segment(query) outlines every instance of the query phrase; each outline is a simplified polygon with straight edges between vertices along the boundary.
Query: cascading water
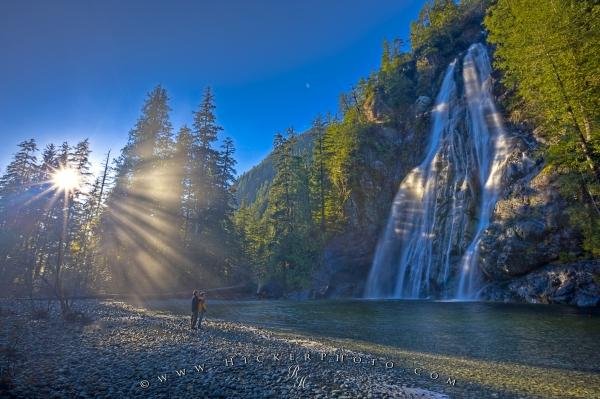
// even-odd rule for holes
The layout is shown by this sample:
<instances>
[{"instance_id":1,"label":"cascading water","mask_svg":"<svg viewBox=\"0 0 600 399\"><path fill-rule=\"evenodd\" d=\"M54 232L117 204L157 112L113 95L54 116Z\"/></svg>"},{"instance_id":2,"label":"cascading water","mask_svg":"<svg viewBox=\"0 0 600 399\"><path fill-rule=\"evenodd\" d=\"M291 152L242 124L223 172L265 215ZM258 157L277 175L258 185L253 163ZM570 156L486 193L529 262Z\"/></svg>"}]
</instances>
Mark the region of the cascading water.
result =
<instances>
[{"instance_id":1,"label":"cascading water","mask_svg":"<svg viewBox=\"0 0 600 399\"><path fill-rule=\"evenodd\" d=\"M366 297L416 298L439 297L467 299L473 297L479 284L478 246L481 235L488 225L499 193L502 168L508 155L508 146L505 132L491 93L491 68L486 48L481 44L473 44L462 61L463 94L459 95L455 79L456 59L447 69L432 112L432 124L428 149L424 160L405 177L396 195L384 233L378 244L365 292Z\"/></svg>"},{"instance_id":2,"label":"cascading water","mask_svg":"<svg viewBox=\"0 0 600 399\"><path fill-rule=\"evenodd\" d=\"M467 112L470 123L467 125L474 140L476 154L479 160L479 186L483 188L476 232L460 263L459 274L459 282L456 295L456 299L469 299L473 297L479 285L477 280L480 275L477 268L480 236L488 226L500 191L502 170L509 153L509 146L501 117L496 108L492 95L491 78L491 67L487 52L483 45L479 44L471 47L464 59L463 66L463 76L467 106Z\"/></svg>"}]
</instances>

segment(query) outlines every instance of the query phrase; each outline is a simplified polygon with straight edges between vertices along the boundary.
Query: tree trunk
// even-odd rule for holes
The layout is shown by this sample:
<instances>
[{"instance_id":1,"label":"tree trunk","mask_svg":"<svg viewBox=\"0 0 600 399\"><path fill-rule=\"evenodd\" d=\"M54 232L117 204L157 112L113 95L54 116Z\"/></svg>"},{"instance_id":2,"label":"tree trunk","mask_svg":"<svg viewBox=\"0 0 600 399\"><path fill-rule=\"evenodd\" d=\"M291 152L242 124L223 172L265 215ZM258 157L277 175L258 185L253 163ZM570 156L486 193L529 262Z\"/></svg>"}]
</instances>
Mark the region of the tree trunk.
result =
<instances>
[{"instance_id":1,"label":"tree trunk","mask_svg":"<svg viewBox=\"0 0 600 399\"><path fill-rule=\"evenodd\" d=\"M600 167L594 162L593 153L582 129L581 128L573 109L573 108L562 79L552 57L547 50L543 42L542 45L545 54L551 66L559 87L560 92L567 107L567 111L572 121L574 129L576 130L579 141L580 147L590 170L596 181L600 183Z\"/></svg>"}]
</instances>

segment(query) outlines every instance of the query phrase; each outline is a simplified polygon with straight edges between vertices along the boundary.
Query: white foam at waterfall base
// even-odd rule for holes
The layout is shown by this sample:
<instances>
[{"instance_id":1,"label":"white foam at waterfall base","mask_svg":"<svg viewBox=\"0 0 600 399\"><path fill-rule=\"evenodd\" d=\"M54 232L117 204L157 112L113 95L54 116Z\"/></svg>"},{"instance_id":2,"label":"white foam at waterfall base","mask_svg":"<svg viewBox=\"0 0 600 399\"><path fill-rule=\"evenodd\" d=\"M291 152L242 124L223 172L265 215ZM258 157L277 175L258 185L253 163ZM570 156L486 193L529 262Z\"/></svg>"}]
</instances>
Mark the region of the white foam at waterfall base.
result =
<instances>
[{"instance_id":1,"label":"white foam at waterfall base","mask_svg":"<svg viewBox=\"0 0 600 399\"><path fill-rule=\"evenodd\" d=\"M481 44L473 44L463 59L462 77L465 92L459 98L455 80L456 60L448 66L432 112L432 123L427 151L424 160L406 176L396 194L385 230L379 242L366 286L365 296L369 298L431 298L436 297L470 299L474 297L481 279L478 267L478 245L482 234L488 226L499 194L501 173L508 154L508 145L501 118L496 109L491 92L491 68L486 48ZM477 209L474 216L476 223L466 216L471 208Z\"/></svg>"}]
</instances>

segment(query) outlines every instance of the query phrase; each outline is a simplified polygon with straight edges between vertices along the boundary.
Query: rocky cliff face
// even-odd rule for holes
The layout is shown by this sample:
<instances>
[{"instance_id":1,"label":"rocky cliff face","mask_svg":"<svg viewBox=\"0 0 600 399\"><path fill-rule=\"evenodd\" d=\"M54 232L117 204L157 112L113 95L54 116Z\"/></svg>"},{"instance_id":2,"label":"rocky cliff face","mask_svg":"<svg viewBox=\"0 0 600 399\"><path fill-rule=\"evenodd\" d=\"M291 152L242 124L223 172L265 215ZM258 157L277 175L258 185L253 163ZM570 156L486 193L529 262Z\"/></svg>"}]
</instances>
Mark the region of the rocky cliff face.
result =
<instances>
[{"instance_id":1,"label":"rocky cliff face","mask_svg":"<svg viewBox=\"0 0 600 399\"><path fill-rule=\"evenodd\" d=\"M555 176L543 171L543 162L540 160L534 163L526 152L522 152L521 159L514 159L511 164L508 178L515 178L508 184L504 197L496 205L493 224L487 229L481 243L481 252L480 267L490 280L500 280L520 276L550 263L581 256L580 237L577 231L570 226L566 212L568 203L559 193Z\"/></svg>"},{"instance_id":2,"label":"rocky cliff face","mask_svg":"<svg viewBox=\"0 0 600 399\"><path fill-rule=\"evenodd\" d=\"M505 189L502 197L496 205L493 217L493 222L485 232L480 245L480 267L487 278L487 284L480 293L480 298L493 301L566 304L581 306L597 306L600 302L600 260L580 260L584 255L581 249L581 234L569 223L568 208L570 202L560 194L557 176L544 168L544 159L536 158L537 143L533 134L513 129L513 135L520 143L520 150L513 155L503 177Z\"/></svg>"}]
</instances>

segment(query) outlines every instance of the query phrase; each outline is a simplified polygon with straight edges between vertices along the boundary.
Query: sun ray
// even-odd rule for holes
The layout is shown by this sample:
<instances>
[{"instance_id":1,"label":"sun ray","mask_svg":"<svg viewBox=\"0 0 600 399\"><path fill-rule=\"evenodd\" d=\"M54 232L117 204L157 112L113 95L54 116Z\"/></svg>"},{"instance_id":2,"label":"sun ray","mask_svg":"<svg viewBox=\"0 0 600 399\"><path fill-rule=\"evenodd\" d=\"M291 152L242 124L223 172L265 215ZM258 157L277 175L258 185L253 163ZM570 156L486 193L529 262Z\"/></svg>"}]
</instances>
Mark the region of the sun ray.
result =
<instances>
[{"instance_id":1,"label":"sun ray","mask_svg":"<svg viewBox=\"0 0 600 399\"><path fill-rule=\"evenodd\" d=\"M81 177L79 173L76 169L69 167L61 167L54 172L52 176L52 182L54 188L68 193L72 193L81 187Z\"/></svg>"}]
</instances>

